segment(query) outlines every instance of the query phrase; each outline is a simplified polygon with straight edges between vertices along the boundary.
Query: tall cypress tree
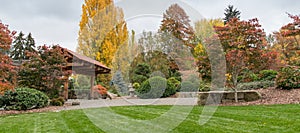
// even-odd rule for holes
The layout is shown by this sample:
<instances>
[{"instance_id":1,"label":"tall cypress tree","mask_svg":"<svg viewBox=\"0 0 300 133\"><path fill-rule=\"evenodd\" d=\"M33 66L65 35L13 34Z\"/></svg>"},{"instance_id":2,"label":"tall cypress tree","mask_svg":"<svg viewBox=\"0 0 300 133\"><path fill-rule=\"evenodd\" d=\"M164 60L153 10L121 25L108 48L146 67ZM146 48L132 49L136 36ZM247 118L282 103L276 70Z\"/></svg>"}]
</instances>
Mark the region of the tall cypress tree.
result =
<instances>
[{"instance_id":1,"label":"tall cypress tree","mask_svg":"<svg viewBox=\"0 0 300 133\"><path fill-rule=\"evenodd\" d=\"M240 15L241 13L236 7L235 10L233 5L228 5L228 6L225 10L225 14L224 12L225 18L222 20L224 20L224 24L225 24L231 20L232 18L236 18L240 19Z\"/></svg>"},{"instance_id":2,"label":"tall cypress tree","mask_svg":"<svg viewBox=\"0 0 300 133\"><path fill-rule=\"evenodd\" d=\"M19 34L13 42L13 45L10 57L14 60L16 60L20 61L24 59L25 59L25 57L24 53L25 49L24 46L26 41L24 37L24 35L21 31Z\"/></svg>"}]
</instances>

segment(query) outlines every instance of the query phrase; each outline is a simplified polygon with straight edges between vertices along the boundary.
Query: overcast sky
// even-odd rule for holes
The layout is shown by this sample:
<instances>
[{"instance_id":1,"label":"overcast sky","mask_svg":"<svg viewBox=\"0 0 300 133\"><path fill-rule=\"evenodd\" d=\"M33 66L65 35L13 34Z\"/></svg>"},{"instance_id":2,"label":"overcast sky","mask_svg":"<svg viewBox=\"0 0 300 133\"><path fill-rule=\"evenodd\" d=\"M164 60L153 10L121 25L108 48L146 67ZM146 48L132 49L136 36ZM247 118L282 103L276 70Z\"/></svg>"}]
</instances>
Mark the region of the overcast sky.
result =
<instances>
[{"instance_id":1,"label":"overcast sky","mask_svg":"<svg viewBox=\"0 0 300 133\"><path fill-rule=\"evenodd\" d=\"M193 22L202 18L224 18L224 10L229 4L233 5L241 11L241 19L245 19L258 18L263 27L267 33L278 30L281 26L292 21L286 16L286 12L297 15L300 14L300 1L296 0L183 0L116 0L117 5L123 8L125 14L125 18L128 23L129 30L133 29L137 31L137 33L141 32L142 30L155 31L159 28L162 14L168 7L171 3L179 3L186 11ZM9 25L9 29L14 30L18 32L23 31L23 33L27 34L31 32L36 41L37 45L48 44L59 44L64 47L75 50L77 46L77 42L80 18L81 14L81 7L85 0L0 0L0 20L4 23Z\"/></svg>"}]
</instances>

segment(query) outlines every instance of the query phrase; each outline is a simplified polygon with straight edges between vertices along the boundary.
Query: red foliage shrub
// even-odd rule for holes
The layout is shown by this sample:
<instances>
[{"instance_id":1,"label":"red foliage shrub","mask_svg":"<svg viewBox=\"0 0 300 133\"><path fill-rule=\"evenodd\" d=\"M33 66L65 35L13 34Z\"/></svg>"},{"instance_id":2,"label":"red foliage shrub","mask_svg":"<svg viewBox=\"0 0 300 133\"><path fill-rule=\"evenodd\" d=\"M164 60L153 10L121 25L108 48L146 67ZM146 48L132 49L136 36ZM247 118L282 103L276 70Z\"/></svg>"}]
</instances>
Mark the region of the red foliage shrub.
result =
<instances>
[{"instance_id":1,"label":"red foliage shrub","mask_svg":"<svg viewBox=\"0 0 300 133\"><path fill-rule=\"evenodd\" d=\"M97 85L95 86L94 87L95 92L96 91L101 95L106 95L107 93L107 89L101 85Z\"/></svg>"}]
</instances>

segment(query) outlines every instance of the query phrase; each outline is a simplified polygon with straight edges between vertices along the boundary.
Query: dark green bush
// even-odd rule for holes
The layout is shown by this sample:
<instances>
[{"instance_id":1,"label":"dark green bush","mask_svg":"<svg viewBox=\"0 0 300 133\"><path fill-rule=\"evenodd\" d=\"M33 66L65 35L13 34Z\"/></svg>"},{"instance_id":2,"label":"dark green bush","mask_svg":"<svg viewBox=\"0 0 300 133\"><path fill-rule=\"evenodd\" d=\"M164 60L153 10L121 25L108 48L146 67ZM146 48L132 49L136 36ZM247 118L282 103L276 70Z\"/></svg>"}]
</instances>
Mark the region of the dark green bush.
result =
<instances>
[{"instance_id":1,"label":"dark green bush","mask_svg":"<svg viewBox=\"0 0 300 133\"><path fill-rule=\"evenodd\" d=\"M198 90L199 85L193 83L189 81L183 81L181 84L180 88L180 92L197 92Z\"/></svg>"},{"instance_id":2,"label":"dark green bush","mask_svg":"<svg viewBox=\"0 0 300 133\"><path fill-rule=\"evenodd\" d=\"M259 81L260 80L259 76L251 71L247 70L248 71L244 71L241 75L242 76L238 76L238 82L246 83L249 82Z\"/></svg>"},{"instance_id":3,"label":"dark green bush","mask_svg":"<svg viewBox=\"0 0 300 133\"><path fill-rule=\"evenodd\" d=\"M50 101L50 105L55 106L60 106L64 105L64 103L65 101L63 97L58 97L60 98L55 98Z\"/></svg>"},{"instance_id":4,"label":"dark green bush","mask_svg":"<svg viewBox=\"0 0 300 133\"><path fill-rule=\"evenodd\" d=\"M28 88L19 88L15 89L15 91L6 91L3 97L3 105L5 110L25 110L39 108L45 107L49 105L49 99L47 95L37 90Z\"/></svg>"},{"instance_id":5,"label":"dark green bush","mask_svg":"<svg viewBox=\"0 0 300 133\"><path fill-rule=\"evenodd\" d=\"M180 81L177 80L176 77L172 77L168 79L167 82L168 82L174 86L177 92L180 90Z\"/></svg>"},{"instance_id":6,"label":"dark green bush","mask_svg":"<svg viewBox=\"0 0 300 133\"><path fill-rule=\"evenodd\" d=\"M177 91L179 87L179 84L177 87L176 84L172 83L171 81L167 80L167 87L165 91L166 92L164 92L162 97L168 97L174 95Z\"/></svg>"},{"instance_id":7,"label":"dark green bush","mask_svg":"<svg viewBox=\"0 0 300 133\"><path fill-rule=\"evenodd\" d=\"M139 87L141 88L136 89L137 95L141 98L145 99L154 98L167 97L176 93L176 89L174 85L173 85L164 78L157 76L155 77L149 78L149 79L142 83L143 84Z\"/></svg>"},{"instance_id":8,"label":"dark green bush","mask_svg":"<svg viewBox=\"0 0 300 133\"><path fill-rule=\"evenodd\" d=\"M142 75L146 77L147 77L151 76L149 75L151 71L150 66L149 65L145 63L140 63L142 64L138 64L134 71L134 73L138 75Z\"/></svg>"},{"instance_id":9,"label":"dark green bush","mask_svg":"<svg viewBox=\"0 0 300 133\"><path fill-rule=\"evenodd\" d=\"M2 95L0 95L0 107L1 109L4 105L4 99Z\"/></svg>"},{"instance_id":10,"label":"dark green bush","mask_svg":"<svg viewBox=\"0 0 300 133\"><path fill-rule=\"evenodd\" d=\"M177 70L169 70L169 74L168 77L171 78L173 77L180 82L182 81L181 75L182 76L180 72Z\"/></svg>"},{"instance_id":11,"label":"dark green bush","mask_svg":"<svg viewBox=\"0 0 300 133\"><path fill-rule=\"evenodd\" d=\"M273 70L263 70L259 72L259 76L260 80L265 81L275 81L277 75L277 71Z\"/></svg>"},{"instance_id":12,"label":"dark green bush","mask_svg":"<svg viewBox=\"0 0 300 133\"><path fill-rule=\"evenodd\" d=\"M148 79L146 76L134 74L132 78L132 82L135 83L137 83L141 84Z\"/></svg>"},{"instance_id":13,"label":"dark green bush","mask_svg":"<svg viewBox=\"0 0 300 133\"><path fill-rule=\"evenodd\" d=\"M286 89L288 90L293 89L300 88L300 71L299 67L296 67L288 66L283 68L278 72L278 74L276 80L276 82L277 88Z\"/></svg>"},{"instance_id":14,"label":"dark green bush","mask_svg":"<svg viewBox=\"0 0 300 133\"><path fill-rule=\"evenodd\" d=\"M242 83L238 84L237 89L240 90L251 90L263 88L275 87L275 81L258 81L254 82Z\"/></svg>"}]
</instances>

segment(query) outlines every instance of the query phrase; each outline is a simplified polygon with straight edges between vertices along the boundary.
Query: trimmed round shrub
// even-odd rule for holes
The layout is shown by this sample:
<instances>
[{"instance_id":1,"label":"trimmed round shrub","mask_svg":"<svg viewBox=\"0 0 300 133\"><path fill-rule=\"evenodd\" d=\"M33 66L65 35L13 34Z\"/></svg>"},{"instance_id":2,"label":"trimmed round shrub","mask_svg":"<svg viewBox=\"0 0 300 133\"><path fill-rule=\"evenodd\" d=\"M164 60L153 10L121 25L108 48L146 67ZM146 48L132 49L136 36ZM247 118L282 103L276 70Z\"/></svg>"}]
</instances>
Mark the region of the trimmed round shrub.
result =
<instances>
[{"instance_id":1,"label":"trimmed round shrub","mask_svg":"<svg viewBox=\"0 0 300 133\"><path fill-rule=\"evenodd\" d=\"M142 85L137 89L136 90L137 94L140 98L147 99L154 98L167 97L176 93L176 89L174 85L173 85L164 78L157 76L155 77L149 78L149 79L142 83Z\"/></svg>"},{"instance_id":2,"label":"trimmed round shrub","mask_svg":"<svg viewBox=\"0 0 300 133\"><path fill-rule=\"evenodd\" d=\"M178 92L180 89L180 81L175 78L177 77L172 77L168 79L167 82L168 82L175 87L176 91Z\"/></svg>"},{"instance_id":3,"label":"trimmed round shrub","mask_svg":"<svg viewBox=\"0 0 300 133\"><path fill-rule=\"evenodd\" d=\"M179 87L179 84L177 87L176 84L173 83L168 80L167 81L167 87L165 91L166 92L164 92L162 97L168 97L174 95L177 91ZM180 85L180 82L179 83Z\"/></svg>"},{"instance_id":4,"label":"trimmed round shrub","mask_svg":"<svg viewBox=\"0 0 300 133\"><path fill-rule=\"evenodd\" d=\"M260 80L267 81L275 81L277 75L277 71L273 70L263 70L259 72L259 74Z\"/></svg>"},{"instance_id":5,"label":"trimmed round shrub","mask_svg":"<svg viewBox=\"0 0 300 133\"><path fill-rule=\"evenodd\" d=\"M47 95L40 91L34 89L28 88L18 88L14 90L16 91L6 91L3 97L3 106L5 110L27 110L32 109L41 108L45 107L49 105L49 99Z\"/></svg>"},{"instance_id":6,"label":"trimmed round shrub","mask_svg":"<svg viewBox=\"0 0 300 133\"><path fill-rule=\"evenodd\" d=\"M300 88L300 68L298 67L287 66L287 67L282 68L278 73L276 80L277 89L278 88L289 90L292 89Z\"/></svg>"},{"instance_id":7,"label":"trimmed round shrub","mask_svg":"<svg viewBox=\"0 0 300 133\"><path fill-rule=\"evenodd\" d=\"M197 92L198 90L197 84L196 86L194 83L193 83L189 81L183 81L181 84L180 88L180 92Z\"/></svg>"},{"instance_id":8,"label":"trimmed round shrub","mask_svg":"<svg viewBox=\"0 0 300 133\"><path fill-rule=\"evenodd\" d=\"M133 88L136 89L138 89L140 86L140 84L136 82L136 83L133 84Z\"/></svg>"}]
</instances>

